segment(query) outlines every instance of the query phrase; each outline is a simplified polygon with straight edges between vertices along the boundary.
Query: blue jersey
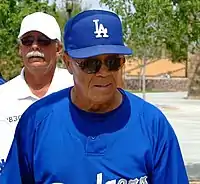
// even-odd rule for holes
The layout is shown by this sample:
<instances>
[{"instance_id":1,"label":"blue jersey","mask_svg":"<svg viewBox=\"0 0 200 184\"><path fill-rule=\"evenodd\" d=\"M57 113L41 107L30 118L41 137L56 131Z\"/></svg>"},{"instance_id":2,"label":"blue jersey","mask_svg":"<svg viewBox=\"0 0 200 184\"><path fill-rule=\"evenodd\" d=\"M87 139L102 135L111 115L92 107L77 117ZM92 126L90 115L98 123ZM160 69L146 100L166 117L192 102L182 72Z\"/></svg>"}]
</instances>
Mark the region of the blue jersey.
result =
<instances>
[{"instance_id":1,"label":"blue jersey","mask_svg":"<svg viewBox=\"0 0 200 184\"><path fill-rule=\"evenodd\" d=\"M6 82L1 76L0 79L0 85L4 84Z\"/></svg>"},{"instance_id":2,"label":"blue jersey","mask_svg":"<svg viewBox=\"0 0 200 184\"><path fill-rule=\"evenodd\" d=\"M123 96L123 100L120 106L116 109L110 112L103 114L85 112L77 107L71 102L70 93L71 88L52 94L29 107L27 111L23 114L18 125L13 143L0 179L0 184L30 184L37 183L48 184L52 183L73 184L189 184L178 142L174 132L164 115L157 108L132 94L124 91L120 90Z\"/></svg>"}]
</instances>

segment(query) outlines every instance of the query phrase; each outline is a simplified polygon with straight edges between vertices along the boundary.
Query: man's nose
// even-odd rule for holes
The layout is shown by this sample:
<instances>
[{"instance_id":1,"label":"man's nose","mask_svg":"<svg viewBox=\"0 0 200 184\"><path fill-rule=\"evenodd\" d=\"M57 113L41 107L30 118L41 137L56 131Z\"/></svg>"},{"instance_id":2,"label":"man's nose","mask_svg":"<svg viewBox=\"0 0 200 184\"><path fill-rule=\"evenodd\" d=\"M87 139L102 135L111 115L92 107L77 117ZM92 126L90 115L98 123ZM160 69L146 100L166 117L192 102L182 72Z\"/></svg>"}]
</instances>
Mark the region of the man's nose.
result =
<instances>
[{"instance_id":1,"label":"man's nose","mask_svg":"<svg viewBox=\"0 0 200 184\"><path fill-rule=\"evenodd\" d=\"M32 49L34 50L38 50L39 49L39 45L37 41L38 40L34 40L34 42L32 44Z\"/></svg>"},{"instance_id":2,"label":"man's nose","mask_svg":"<svg viewBox=\"0 0 200 184\"><path fill-rule=\"evenodd\" d=\"M109 71L107 66L102 62L102 64L99 70L96 74L96 76L100 76L105 77L109 75L110 73L110 71Z\"/></svg>"}]
</instances>

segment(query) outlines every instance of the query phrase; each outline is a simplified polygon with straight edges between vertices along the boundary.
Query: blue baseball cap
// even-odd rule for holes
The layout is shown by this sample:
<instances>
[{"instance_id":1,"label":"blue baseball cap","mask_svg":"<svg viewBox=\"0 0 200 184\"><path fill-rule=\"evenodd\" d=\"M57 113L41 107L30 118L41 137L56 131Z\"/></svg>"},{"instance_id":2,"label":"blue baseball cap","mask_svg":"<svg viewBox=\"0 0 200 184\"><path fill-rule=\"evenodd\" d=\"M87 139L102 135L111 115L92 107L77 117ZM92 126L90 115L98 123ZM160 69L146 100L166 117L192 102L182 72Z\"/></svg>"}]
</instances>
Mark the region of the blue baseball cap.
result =
<instances>
[{"instance_id":1,"label":"blue baseball cap","mask_svg":"<svg viewBox=\"0 0 200 184\"><path fill-rule=\"evenodd\" d=\"M109 11L101 10L88 10L78 14L72 18L66 23L64 31L64 48L71 58L86 58L104 54L111 54L130 55L132 54L132 50L124 45L123 40L122 24L118 16L114 13Z\"/></svg>"}]
</instances>

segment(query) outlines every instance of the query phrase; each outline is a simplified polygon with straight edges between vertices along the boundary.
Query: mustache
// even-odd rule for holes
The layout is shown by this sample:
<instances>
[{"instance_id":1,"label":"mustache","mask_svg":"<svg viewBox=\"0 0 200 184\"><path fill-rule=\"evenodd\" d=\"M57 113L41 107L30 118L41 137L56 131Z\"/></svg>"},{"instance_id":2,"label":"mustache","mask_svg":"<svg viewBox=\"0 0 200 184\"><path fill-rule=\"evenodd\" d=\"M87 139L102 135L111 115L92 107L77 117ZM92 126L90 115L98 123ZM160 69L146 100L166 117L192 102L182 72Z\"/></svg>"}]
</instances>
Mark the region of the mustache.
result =
<instances>
[{"instance_id":1,"label":"mustache","mask_svg":"<svg viewBox=\"0 0 200 184\"><path fill-rule=\"evenodd\" d=\"M26 56L27 58L36 57L44 58L44 53L37 51L30 51L32 52L28 52Z\"/></svg>"}]
</instances>

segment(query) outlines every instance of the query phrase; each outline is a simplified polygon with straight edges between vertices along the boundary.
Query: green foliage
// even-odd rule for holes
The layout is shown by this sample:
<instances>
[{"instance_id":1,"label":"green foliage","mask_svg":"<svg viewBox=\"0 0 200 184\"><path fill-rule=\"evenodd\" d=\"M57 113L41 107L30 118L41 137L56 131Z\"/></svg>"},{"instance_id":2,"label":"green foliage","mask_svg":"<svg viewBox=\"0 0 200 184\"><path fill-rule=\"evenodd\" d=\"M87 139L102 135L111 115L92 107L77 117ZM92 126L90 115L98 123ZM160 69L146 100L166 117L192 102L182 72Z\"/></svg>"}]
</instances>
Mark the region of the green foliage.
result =
<instances>
[{"instance_id":1,"label":"green foliage","mask_svg":"<svg viewBox=\"0 0 200 184\"><path fill-rule=\"evenodd\" d=\"M188 47L192 50L196 49L200 40L200 1L196 0L180 0L173 3L172 4L172 0L101 0L101 4L102 3L106 5L111 9L121 16L123 23L124 30L125 36L124 38L127 44L132 47L134 51L136 56L140 57L157 57L161 56L162 49L166 49L169 57L176 61L181 61L187 59ZM131 7L133 6L134 5L136 12L134 13Z\"/></svg>"},{"instance_id":2,"label":"green foliage","mask_svg":"<svg viewBox=\"0 0 200 184\"><path fill-rule=\"evenodd\" d=\"M18 55L18 48L17 37L19 33L20 25L23 18L27 15L34 12L39 11L45 12L50 14L54 16L57 20L62 30L67 19L67 15L66 10L61 8L59 10L56 5L56 0L52 5L48 4L48 0L44 1L45 0L1 0L0 3L0 73L8 80L19 74L22 66L22 62L20 57ZM81 9L80 4L78 3L74 5L74 9L71 15L78 13Z\"/></svg>"},{"instance_id":3,"label":"green foliage","mask_svg":"<svg viewBox=\"0 0 200 184\"><path fill-rule=\"evenodd\" d=\"M40 11L47 12L53 15L57 14L56 13L53 7L54 5L50 6L45 2L37 2L33 0L25 0L21 1L11 0L1 0L0 3L0 70L2 74L6 79L10 79L18 74L22 65L22 63L19 57L18 56L18 50L17 37L19 33L20 24L23 18L28 14L32 13L36 11Z\"/></svg>"}]
</instances>

